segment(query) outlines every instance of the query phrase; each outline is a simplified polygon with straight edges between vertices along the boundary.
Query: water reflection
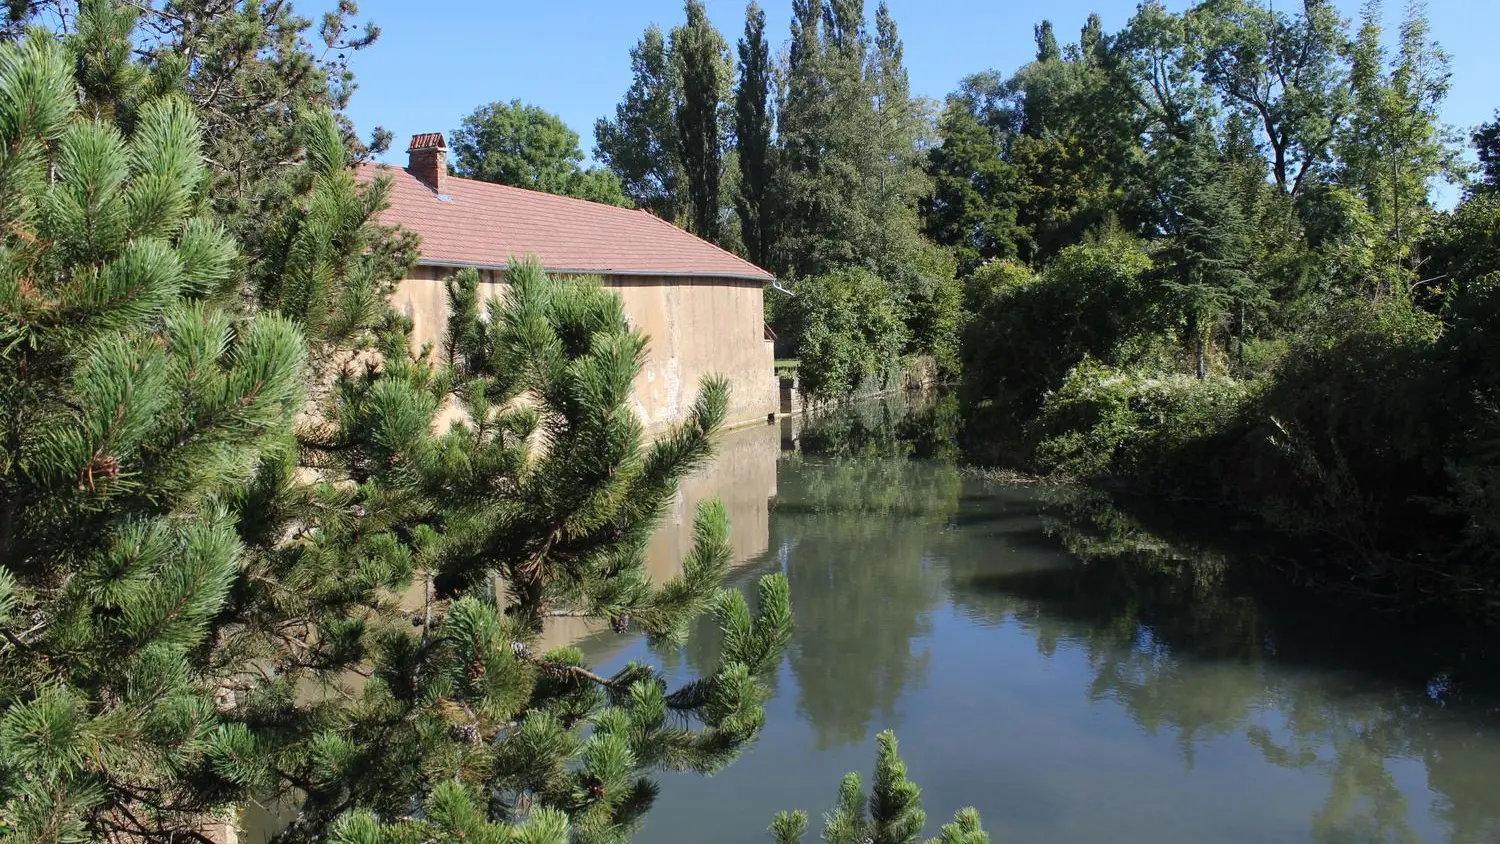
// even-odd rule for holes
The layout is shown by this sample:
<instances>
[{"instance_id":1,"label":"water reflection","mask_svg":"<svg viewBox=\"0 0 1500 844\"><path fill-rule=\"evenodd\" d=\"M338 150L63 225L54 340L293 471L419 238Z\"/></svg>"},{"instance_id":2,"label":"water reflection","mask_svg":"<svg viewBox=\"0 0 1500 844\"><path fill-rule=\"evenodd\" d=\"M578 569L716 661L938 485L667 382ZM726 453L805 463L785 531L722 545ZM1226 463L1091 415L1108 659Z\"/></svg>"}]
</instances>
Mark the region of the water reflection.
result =
<instances>
[{"instance_id":1,"label":"water reflection","mask_svg":"<svg viewBox=\"0 0 1500 844\"><path fill-rule=\"evenodd\" d=\"M693 544L693 521L699 504L716 497L723 503L729 517L734 568L764 558L769 546L770 510L778 494L777 461L781 448L779 428L769 425L756 425L721 436L713 461L680 483L678 494L647 550L647 570L653 581L662 582L676 575ZM593 663L603 662L631 644L631 640L613 634L606 625L574 619L556 619L543 638L547 646L578 645ZM696 630L691 642L696 652L687 653L687 665L702 673L710 673L718 666L718 640L711 619L700 619L700 627L707 626L711 641L699 643ZM683 653L675 650L656 655L671 668L680 664ZM731 580L740 580L745 572L732 570Z\"/></svg>"},{"instance_id":2,"label":"water reflection","mask_svg":"<svg viewBox=\"0 0 1500 844\"><path fill-rule=\"evenodd\" d=\"M1146 735L1168 734L1190 770L1199 749L1226 738L1243 741L1272 766L1316 774L1325 787L1323 802L1307 821L1310 839L1321 842L1411 842L1427 840L1419 830L1423 813L1440 822L1446 841L1500 841L1500 795L1493 775L1500 772L1493 666L1484 661L1485 643L1455 639L1453 632L1394 630L1389 624L1289 602L1274 604L1239 583L1225 554L1196 540L1172 541L1144 529L1097 494L1065 491L1044 497L1045 525L1081 561L1078 565L1021 572L996 570L973 560L955 562L950 571L955 603L992 621L1013 620L1035 641L1039 654L1051 657L1062 643L1084 649L1091 674L1086 692L1091 702L1119 704ZM1425 788L1413 788L1412 763L1425 768ZM1467 663L1462 679L1451 667Z\"/></svg>"},{"instance_id":3,"label":"water reflection","mask_svg":"<svg viewBox=\"0 0 1500 844\"><path fill-rule=\"evenodd\" d=\"M842 771L868 768L874 732L896 727L913 774L926 788L929 817L946 817L961 805L976 804L1006 842L1140 841L1500 842L1500 692L1484 635L1408 630L1389 619L1354 616L1271 589L1248 549L1251 537L1224 530L1181 532L1146 527L1096 495L994 484L957 467L943 401L877 403L826 418L783 423L776 495L765 552L745 564L743 578L775 566L790 577L797 628L760 743L745 759L710 781L690 777L666 782L643 841L763 841L763 827L777 809L828 806ZM714 637L704 629L690 649L658 657L686 668L713 663ZM643 655L638 644L619 658Z\"/></svg>"}]
</instances>

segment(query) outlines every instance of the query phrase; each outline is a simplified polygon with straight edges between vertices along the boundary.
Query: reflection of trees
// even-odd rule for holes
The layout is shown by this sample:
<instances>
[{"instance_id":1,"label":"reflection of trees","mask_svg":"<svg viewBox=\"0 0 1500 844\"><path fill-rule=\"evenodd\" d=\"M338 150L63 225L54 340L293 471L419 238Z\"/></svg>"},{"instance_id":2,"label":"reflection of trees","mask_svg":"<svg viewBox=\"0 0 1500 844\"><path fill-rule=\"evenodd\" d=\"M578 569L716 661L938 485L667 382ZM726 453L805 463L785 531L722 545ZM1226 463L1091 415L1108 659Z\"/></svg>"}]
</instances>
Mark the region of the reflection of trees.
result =
<instances>
[{"instance_id":1,"label":"reflection of trees","mask_svg":"<svg viewBox=\"0 0 1500 844\"><path fill-rule=\"evenodd\" d=\"M1466 706L1469 700L1492 700L1492 675L1482 669L1465 678L1432 667L1433 654L1461 651L1463 643L1449 638L1423 643L1387 620L1352 619L1330 609L1267 601L1236 579L1237 568L1199 543L1166 540L1092 498L1066 494L1053 499L1052 533L1080 559L1074 566L1004 572L972 559L952 561L953 599L967 612L992 618L1009 617L1027 628L1046 654L1063 642L1083 648L1093 672L1090 697L1116 701L1146 732L1171 731L1190 765L1196 748L1213 737L1240 734L1273 765L1321 773L1329 792L1311 824L1314 838L1326 842L1404 842L1420 840L1408 821L1411 796L1396 782L1395 761L1421 759L1434 797L1433 812L1456 842L1500 841L1500 801L1495 798L1497 767L1492 736L1486 744L1473 726L1497 728L1497 713Z\"/></svg>"},{"instance_id":2,"label":"reflection of trees","mask_svg":"<svg viewBox=\"0 0 1500 844\"><path fill-rule=\"evenodd\" d=\"M948 525L958 507L960 475L951 461L929 462L912 458L951 457L951 439L957 425L955 403L919 394L861 403L801 421L801 451L781 458L769 552L730 574L731 585L749 585L768 567L784 568L790 582L795 626L788 659L799 688L798 709L816 731L819 748L865 743L876 720L892 724L901 693L922 683L928 655L912 653L912 640L930 632L928 613L939 597L938 587L924 555L936 535ZM693 668L716 665L722 636L710 620L701 618L683 650L657 654L671 668L683 662Z\"/></svg>"},{"instance_id":3,"label":"reflection of trees","mask_svg":"<svg viewBox=\"0 0 1500 844\"><path fill-rule=\"evenodd\" d=\"M959 406L956 395L925 392L913 392L836 408L810 416L803 422L801 447L804 454L826 457L861 457L934 459L947 463L956 462L958 455L956 440L961 424Z\"/></svg>"},{"instance_id":4,"label":"reflection of trees","mask_svg":"<svg viewBox=\"0 0 1500 844\"><path fill-rule=\"evenodd\" d=\"M875 719L892 724L900 693L923 682L928 655L912 653L912 640L931 631L928 614L940 594L926 555L934 536L946 527L958 507L960 476L952 463L911 461L909 457L937 455L933 434L937 403L924 396L866 403L808 422L802 433L802 454L785 458L779 478L777 509L772 525L772 554L781 553L789 580L797 625L788 658L799 688L798 708L816 729L819 748L865 742Z\"/></svg>"},{"instance_id":5,"label":"reflection of trees","mask_svg":"<svg viewBox=\"0 0 1500 844\"><path fill-rule=\"evenodd\" d=\"M786 566L797 625L788 657L800 690L799 709L816 728L820 748L866 741L874 717L892 723L896 701L904 689L921 683L928 657L911 653L911 640L930 631L928 612L937 601L938 588L925 555L934 535L946 525L958 503L959 476L953 466L871 459L787 466L782 473L772 546L787 549Z\"/></svg>"}]
</instances>

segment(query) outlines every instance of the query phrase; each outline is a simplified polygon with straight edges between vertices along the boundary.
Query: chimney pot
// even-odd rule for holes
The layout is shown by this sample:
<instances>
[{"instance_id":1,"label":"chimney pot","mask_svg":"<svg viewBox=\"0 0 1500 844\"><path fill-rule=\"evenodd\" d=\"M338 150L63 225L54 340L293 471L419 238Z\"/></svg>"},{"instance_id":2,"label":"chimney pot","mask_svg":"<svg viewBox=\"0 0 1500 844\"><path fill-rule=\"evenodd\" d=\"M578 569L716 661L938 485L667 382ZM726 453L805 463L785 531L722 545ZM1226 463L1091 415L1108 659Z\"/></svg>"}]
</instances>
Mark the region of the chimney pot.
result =
<instances>
[{"instance_id":1,"label":"chimney pot","mask_svg":"<svg viewBox=\"0 0 1500 844\"><path fill-rule=\"evenodd\" d=\"M422 133L413 136L408 149L409 162L406 170L439 195L444 195L447 172L445 139L441 133Z\"/></svg>"}]
</instances>

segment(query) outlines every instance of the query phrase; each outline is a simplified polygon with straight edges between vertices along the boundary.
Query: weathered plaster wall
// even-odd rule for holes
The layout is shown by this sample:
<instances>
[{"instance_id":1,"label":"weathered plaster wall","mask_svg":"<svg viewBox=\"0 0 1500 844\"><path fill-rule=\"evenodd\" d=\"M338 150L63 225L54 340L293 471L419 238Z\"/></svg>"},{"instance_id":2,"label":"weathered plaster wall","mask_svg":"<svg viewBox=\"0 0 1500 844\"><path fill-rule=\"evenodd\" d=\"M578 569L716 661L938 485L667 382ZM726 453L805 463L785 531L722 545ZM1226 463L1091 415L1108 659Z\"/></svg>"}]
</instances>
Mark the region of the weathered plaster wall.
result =
<instances>
[{"instance_id":1,"label":"weathered plaster wall","mask_svg":"<svg viewBox=\"0 0 1500 844\"><path fill-rule=\"evenodd\" d=\"M635 384L635 411L649 429L658 429L679 420L691 405L701 378L718 373L731 379L731 396L727 422L733 424L763 419L778 408L778 394L772 344L763 338L763 286L760 282L726 279L603 277L603 284L621 295L627 319L649 338L647 361ZM419 267L410 278L400 283L393 297L394 306L413 320L412 341L415 349L426 343L439 344L449 311L442 279L454 270L437 267ZM503 291L502 273L487 270L483 274L484 299Z\"/></svg>"}]
</instances>

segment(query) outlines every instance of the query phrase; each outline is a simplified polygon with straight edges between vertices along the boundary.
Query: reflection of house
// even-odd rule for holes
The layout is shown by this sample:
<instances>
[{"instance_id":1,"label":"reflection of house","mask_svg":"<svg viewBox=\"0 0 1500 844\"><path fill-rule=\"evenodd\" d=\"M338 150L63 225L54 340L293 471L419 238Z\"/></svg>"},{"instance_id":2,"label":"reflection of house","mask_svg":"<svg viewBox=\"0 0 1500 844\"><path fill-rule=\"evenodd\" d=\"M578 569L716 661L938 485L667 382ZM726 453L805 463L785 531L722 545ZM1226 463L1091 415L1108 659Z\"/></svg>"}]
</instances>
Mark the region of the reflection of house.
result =
<instances>
[{"instance_id":1,"label":"reflection of house","mask_svg":"<svg viewBox=\"0 0 1500 844\"><path fill-rule=\"evenodd\" d=\"M770 548L770 507L778 492L779 427L761 424L722 436L712 462L681 481L678 494L646 549L648 578L658 584L680 573L682 562L692 548L694 519L699 505L711 499L721 500L729 517L734 569L765 558ZM581 644L591 664L603 664L618 655L633 640L610 633L604 625L573 618L551 619L542 640L546 647Z\"/></svg>"},{"instance_id":2,"label":"reflection of house","mask_svg":"<svg viewBox=\"0 0 1500 844\"><path fill-rule=\"evenodd\" d=\"M730 424L765 418L778 409L772 345L764 334L763 287L774 278L768 272L647 213L447 175L445 142L439 133L414 136L406 170L365 164L359 173L366 181L385 174L393 181L389 207L381 219L421 235L421 259L413 277L399 284L393 304L413 320L415 344L436 343L446 322L448 308L442 280L462 267L476 267L493 293L498 293L508 260L535 255L553 275L597 276L622 297L628 320L651 339L646 364L635 385L635 410L647 427L656 428L681 418L692 402L701 377L718 373L731 379Z\"/></svg>"}]
</instances>

